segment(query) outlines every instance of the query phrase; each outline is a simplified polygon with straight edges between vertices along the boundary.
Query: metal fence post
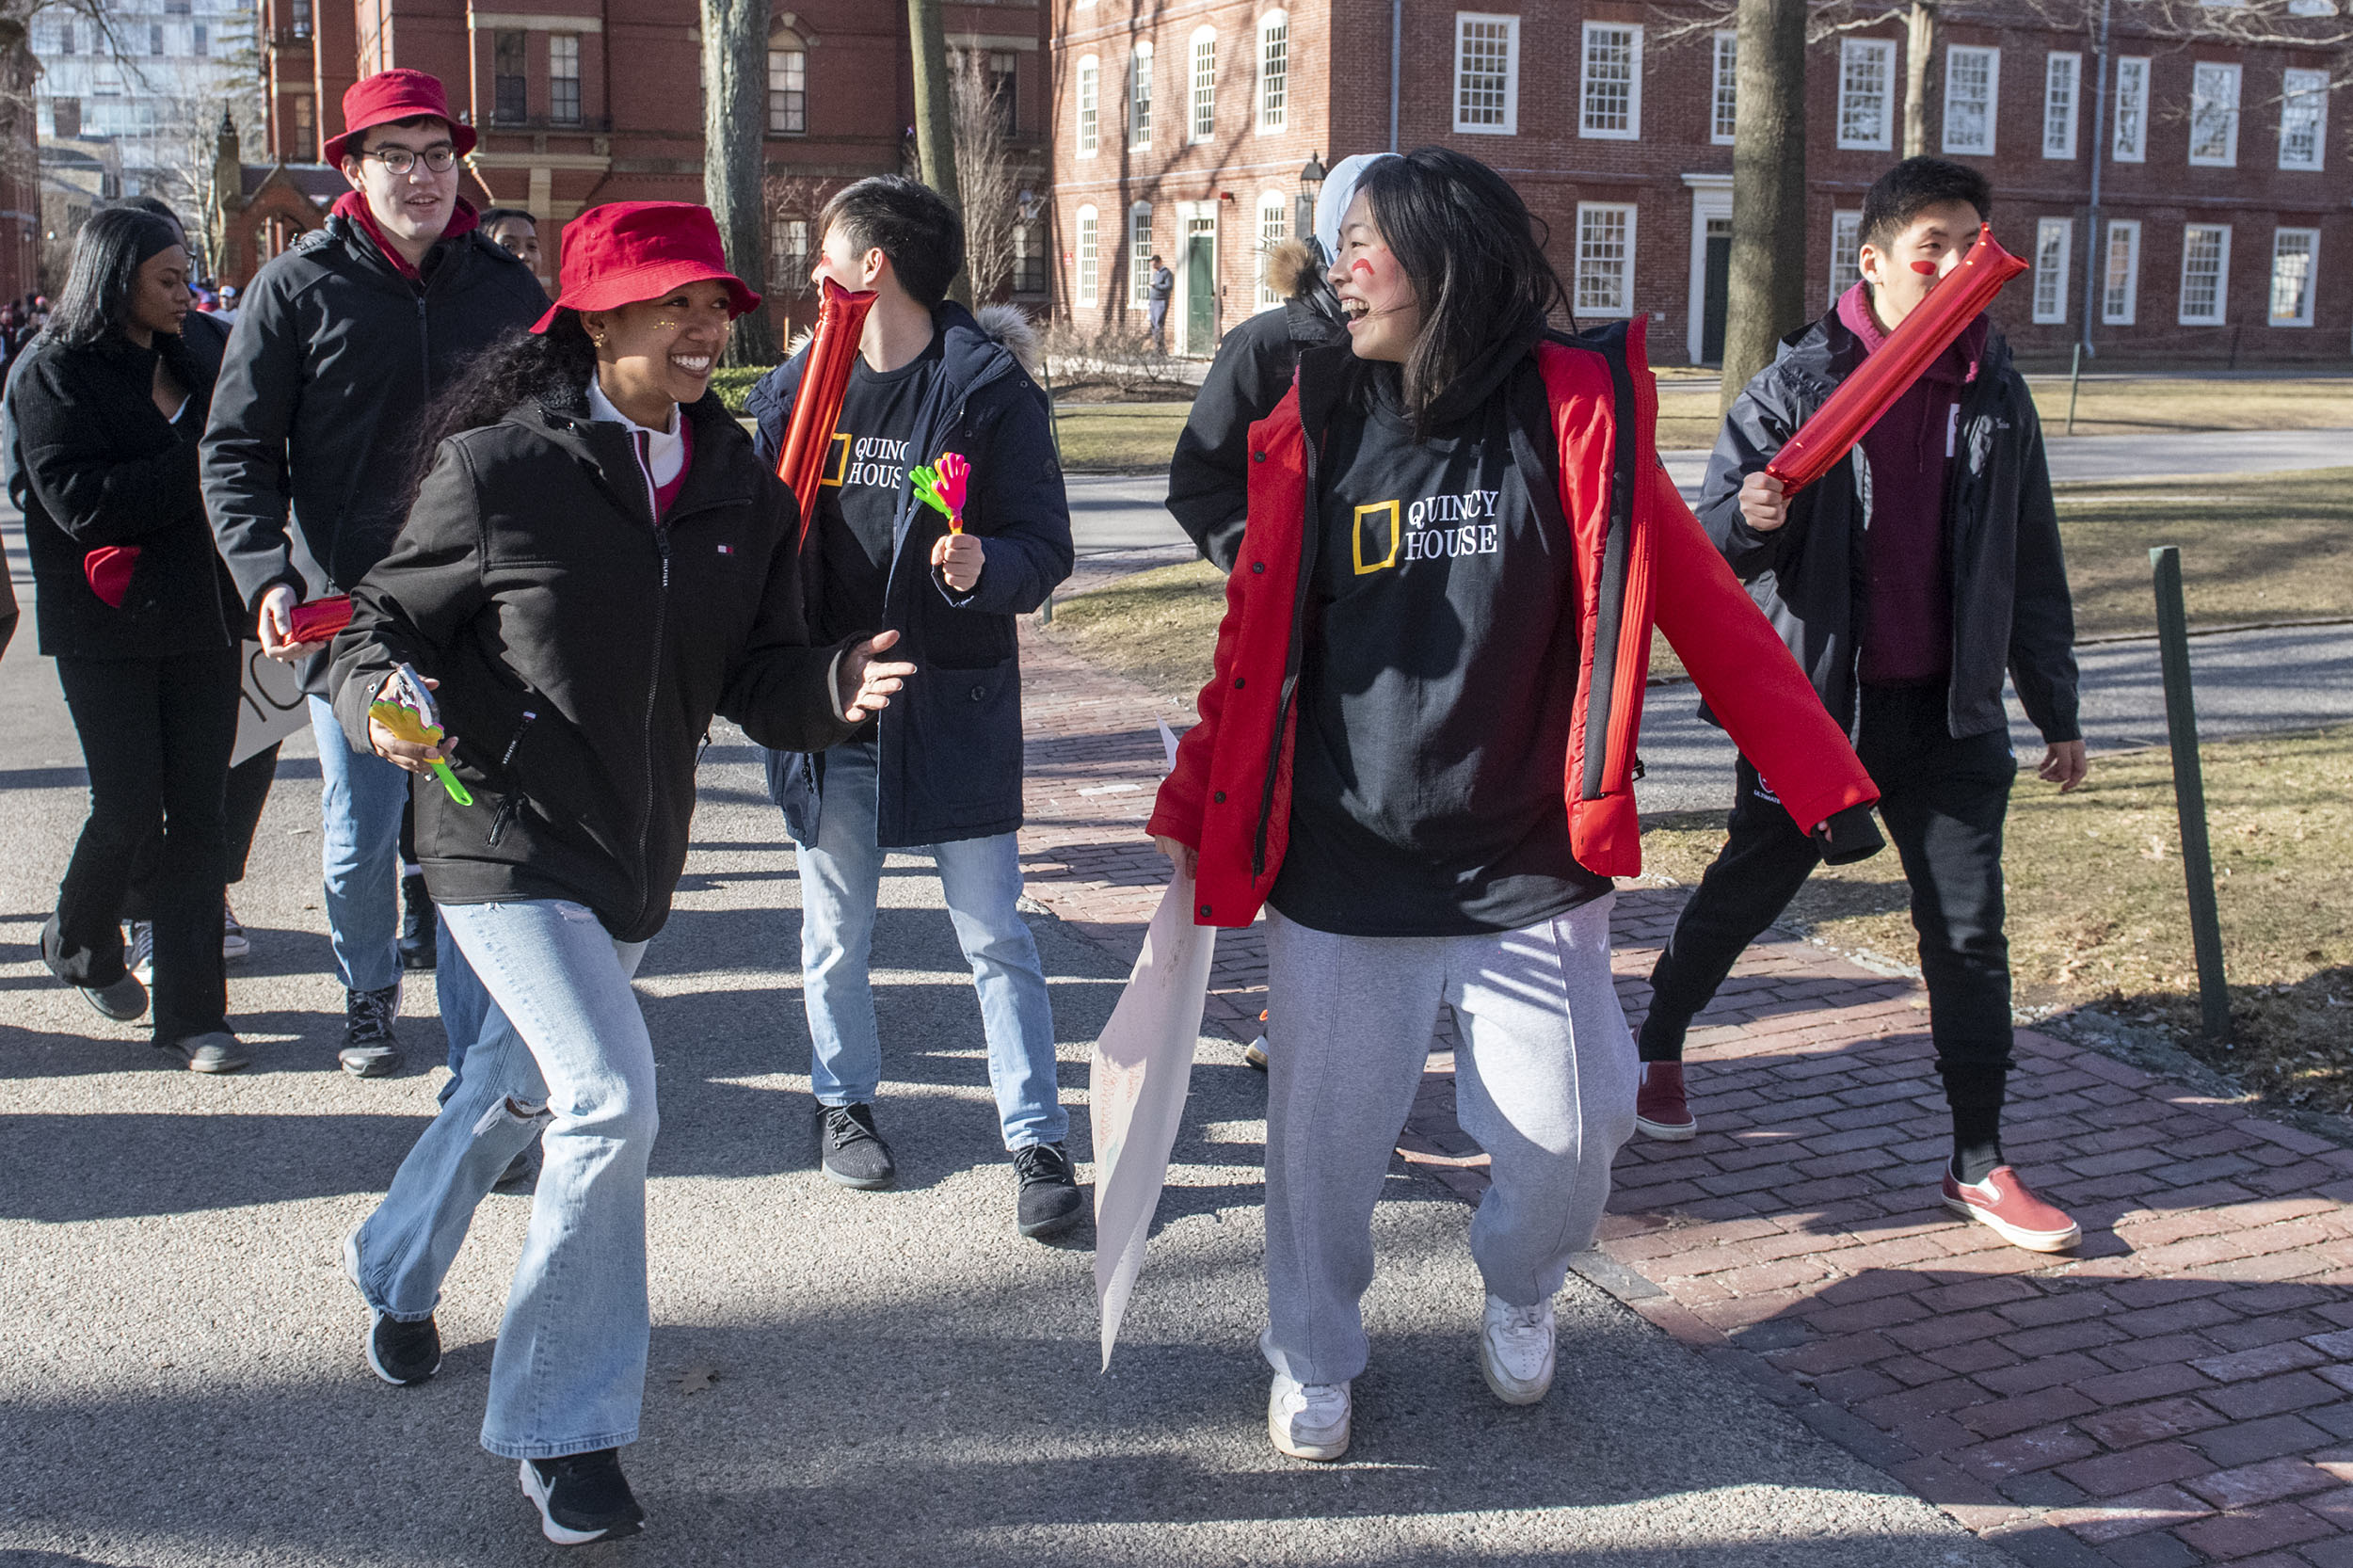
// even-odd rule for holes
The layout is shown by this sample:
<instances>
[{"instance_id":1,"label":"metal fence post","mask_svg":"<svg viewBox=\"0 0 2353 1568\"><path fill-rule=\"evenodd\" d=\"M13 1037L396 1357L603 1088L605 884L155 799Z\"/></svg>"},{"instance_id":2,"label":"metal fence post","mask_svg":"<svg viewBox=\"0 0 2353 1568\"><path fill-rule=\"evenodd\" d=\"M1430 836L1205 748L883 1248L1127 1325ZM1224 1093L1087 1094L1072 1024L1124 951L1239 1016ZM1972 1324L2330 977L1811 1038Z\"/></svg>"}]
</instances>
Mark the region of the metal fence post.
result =
<instances>
[{"instance_id":1,"label":"metal fence post","mask_svg":"<svg viewBox=\"0 0 2353 1568\"><path fill-rule=\"evenodd\" d=\"M2227 1040L2231 1033L2230 1005L2212 867L2189 659L2181 562L2178 546L2152 548L2151 552L2170 752L2203 1032L2211 1040Z\"/></svg>"}]
</instances>

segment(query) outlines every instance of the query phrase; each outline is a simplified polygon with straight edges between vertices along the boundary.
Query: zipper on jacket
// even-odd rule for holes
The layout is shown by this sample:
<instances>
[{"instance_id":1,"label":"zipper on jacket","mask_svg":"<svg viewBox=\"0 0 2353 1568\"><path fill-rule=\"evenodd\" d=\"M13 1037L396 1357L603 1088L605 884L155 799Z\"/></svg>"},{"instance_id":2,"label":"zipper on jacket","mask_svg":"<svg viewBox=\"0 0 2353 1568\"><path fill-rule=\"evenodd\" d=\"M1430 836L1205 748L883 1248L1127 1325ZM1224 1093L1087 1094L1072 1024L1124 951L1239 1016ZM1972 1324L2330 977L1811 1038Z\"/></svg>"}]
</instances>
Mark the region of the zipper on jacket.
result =
<instances>
[{"instance_id":1,"label":"zipper on jacket","mask_svg":"<svg viewBox=\"0 0 2353 1568\"><path fill-rule=\"evenodd\" d=\"M654 521L654 537L660 559L660 576L653 633L653 649L642 740L645 767L644 815L641 829L636 871L641 882L640 922L650 910L650 880L647 865L650 850L650 831L654 809L654 763L652 746L655 708L658 701L664 646L671 554L668 534L657 516Z\"/></svg>"},{"instance_id":2,"label":"zipper on jacket","mask_svg":"<svg viewBox=\"0 0 2353 1568\"><path fill-rule=\"evenodd\" d=\"M501 772L510 776L510 787L494 814L486 840L490 847L498 847L510 825L519 814L525 794L519 783L511 780L512 762L522 740L536 716L536 711L525 709L520 725L502 754L500 761Z\"/></svg>"},{"instance_id":3,"label":"zipper on jacket","mask_svg":"<svg viewBox=\"0 0 2353 1568\"><path fill-rule=\"evenodd\" d=\"M1301 430L1304 477L1304 520L1299 574L1295 586L1284 676L1276 711L1253 847L1252 875L1255 880L1264 874L1273 800L1280 766L1285 728L1290 715L1299 679L1305 619L1320 538L1320 507L1318 494L1320 439L1306 430L1303 408Z\"/></svg>"}]
</instances>

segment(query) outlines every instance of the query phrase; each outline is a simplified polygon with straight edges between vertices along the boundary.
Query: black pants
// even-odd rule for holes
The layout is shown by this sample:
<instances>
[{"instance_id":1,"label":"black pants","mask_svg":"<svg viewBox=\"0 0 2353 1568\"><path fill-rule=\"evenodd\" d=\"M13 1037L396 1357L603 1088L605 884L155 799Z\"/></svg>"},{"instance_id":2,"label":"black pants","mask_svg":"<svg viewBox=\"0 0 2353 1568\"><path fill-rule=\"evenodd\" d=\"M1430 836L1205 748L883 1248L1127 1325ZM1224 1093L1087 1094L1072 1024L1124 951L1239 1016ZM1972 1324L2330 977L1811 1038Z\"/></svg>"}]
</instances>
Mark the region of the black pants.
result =
<instances>
[{"instance_id":1,"label":"black pants","mask_svg":"<svg viewBox=\"0 0 2353 1568\"><path fill-rule=\"evenodd\" d=\"M111 984L125 972L120 920L142 848L160 824L162 846L153 879L155 1037L165 1043L225 1028L226 997L220 944L225 854L224 790L238 716L239 668L234 648L162 660L56 660L58 675L90 775L91 808L59 889L56 911L42 934L42 956L58 978L84 987Z\"/></svg>"},{"instance_id":2,"label":"black pants","mask_svg":"<svg viewBox=\"0 0 2353 1568\"><path fill-rule=\"evenodd\" d=\"M224 793L224 882L232 887L244 879L253 842L274 779L280 746L273 744L228 769ZM154 904L154 880L164 846L160 823L137 858L132 889L126 897L123 913L125 920L152 920Z\"/></svg>"},{"instance_id":3,"label":"black pants","mask_svg":"<svg viewBox=\"0 0 2353 1568\"><path fill-rule=\"evenodd\" d=\"M1947 730L1945 690L1938 685L1863 688L1858 755L1883 795L1879 808L1907 877L1938 1065L1957 1109L1965 1100L1998 1111L2013 1042L2001 863L2003 827L2016 764L2006 730L1954 740ZM1684 910L1652 977L1654 996L1639 1046L1644 1061L1679 1061L1690 1019L1707 1005L1744 950L1780 916L1819 860L1818 853L1744 758L1739 762L1728 840Z\"/></svg>"}]
</instances>

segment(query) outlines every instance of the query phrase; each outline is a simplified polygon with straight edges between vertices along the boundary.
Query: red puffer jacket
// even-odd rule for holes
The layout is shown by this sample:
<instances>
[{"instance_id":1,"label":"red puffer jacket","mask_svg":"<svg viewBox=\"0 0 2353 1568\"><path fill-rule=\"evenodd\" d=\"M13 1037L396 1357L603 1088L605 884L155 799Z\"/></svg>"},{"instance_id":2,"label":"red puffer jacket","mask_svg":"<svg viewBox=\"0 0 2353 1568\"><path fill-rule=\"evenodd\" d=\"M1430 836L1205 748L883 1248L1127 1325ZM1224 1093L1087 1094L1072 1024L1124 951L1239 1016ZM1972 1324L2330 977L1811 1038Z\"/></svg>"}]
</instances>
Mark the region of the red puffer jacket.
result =
<instances>
[{"instance_id":1,"label":"red puffer jacket","mask_svg":"<svg viewBox=\"0 0 2353 1568\"><path fill-rule=\"evenodd\" d=\"M1824 840L1823 824L1846 811L1859 817L1879 793L1799 667L1707 538L1655 456L1656 392L1638 321L1537 346L1551 431L1559 451L1559 502L1574 534L1580 656L1576 721L1564 764L1564 792L1577 859L1598 875L1633 875L1641 870L1640 827L1632 784L1652 627L1659 627L1737 746L1757 765L1800 826ZM1201 722L1184 734L1148 829L1199 849L1196 923L1218 926L1249 925L1276 880L1288 842L1296 712L1294 696L1309 580L1302 561L1317 502L1299 383L1252 432L1248 520L1216 645L1213 676L1197 697ZM1877 831L1859 822L1853 830L1877 847Z\"/></svg>"}]
</instances>

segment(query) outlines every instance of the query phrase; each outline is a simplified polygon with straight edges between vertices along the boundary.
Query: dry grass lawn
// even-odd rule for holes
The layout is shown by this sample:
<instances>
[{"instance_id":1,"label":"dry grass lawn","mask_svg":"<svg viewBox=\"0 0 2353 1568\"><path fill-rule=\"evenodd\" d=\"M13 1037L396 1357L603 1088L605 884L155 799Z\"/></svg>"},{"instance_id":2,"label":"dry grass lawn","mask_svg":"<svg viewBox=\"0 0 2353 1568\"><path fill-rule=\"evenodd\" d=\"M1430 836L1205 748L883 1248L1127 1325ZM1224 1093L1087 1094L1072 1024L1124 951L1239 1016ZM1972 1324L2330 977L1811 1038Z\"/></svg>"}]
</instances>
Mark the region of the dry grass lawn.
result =
<instances>
[{"instance_id":1,"label":"dry grass lawn","mask_svg":"<svg viewBox=\"0 0 2353 1568\"><path fill-rule=\"evenodd\" d=\"M2269 1098L2315 1110L2353 1112L2353 889L2343 871L2353 852L2353 728L2206 744L2201 750L2235 1036L2232 1048L2199 1040L2195 976L2169 755L2162 749L2098 759L2087 786L2065 797L2024 772L2012 799L2004 860L2018 1005L2049 1014L2089 1005L2129 1021L2161 1027L2186 1048ZM1904 884L1892 849L1861 865L1819 870L1790 908L1787 922L1833 947L1906 965L1917 962ZM1721 812L1664 815L1645 824L1646 872L1694 885L1723 840Z\"/></svg>"}]
</instances>

